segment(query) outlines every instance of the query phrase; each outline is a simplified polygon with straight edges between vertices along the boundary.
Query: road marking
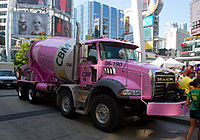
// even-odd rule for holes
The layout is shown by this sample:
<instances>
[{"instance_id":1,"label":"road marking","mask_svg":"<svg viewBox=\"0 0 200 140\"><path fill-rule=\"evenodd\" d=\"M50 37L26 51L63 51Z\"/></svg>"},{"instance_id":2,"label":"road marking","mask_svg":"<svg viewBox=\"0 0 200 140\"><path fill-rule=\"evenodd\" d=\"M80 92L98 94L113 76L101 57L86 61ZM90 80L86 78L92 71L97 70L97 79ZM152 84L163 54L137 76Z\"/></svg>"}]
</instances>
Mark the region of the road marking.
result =
<instances>
[{"instance_id":1,"label":"road marking","mask_svg":"<svg viewBox=\"0 0 200 140\"><path fill-rule=\"evenodd\" d=\"M20 113L12 114L4 115L0 116L0 122L12 120L25 118L30 117L42 115L54 113L56 113L59 111L49 109L45 109L45 110L32 111Z\"/></svg>"},{"instance_id":2,"label":"road marking","mask_svg":"<svg viewBox=\"0 0 200 140\"><path fill-rule=\"evenodd\" d=\"M18 95L0 95L0 99L2 97L13 97Z\"/></svg>"}]
</instances>

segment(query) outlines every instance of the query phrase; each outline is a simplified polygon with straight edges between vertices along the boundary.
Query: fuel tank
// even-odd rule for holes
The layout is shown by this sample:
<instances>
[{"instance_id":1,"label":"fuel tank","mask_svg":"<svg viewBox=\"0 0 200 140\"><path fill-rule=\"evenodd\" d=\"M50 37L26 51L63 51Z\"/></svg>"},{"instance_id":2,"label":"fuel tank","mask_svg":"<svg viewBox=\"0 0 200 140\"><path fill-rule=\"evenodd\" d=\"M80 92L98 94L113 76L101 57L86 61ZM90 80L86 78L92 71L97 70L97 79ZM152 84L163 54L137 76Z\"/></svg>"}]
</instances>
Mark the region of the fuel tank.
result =
<instances>
[{"instance_id":1,"label":"fuel tank","mask_svg":"<svg viewBox=\"0 0 200 140\"><path fill-rule=\"evenodd\" d=\"M53 37L48 39L39 41L31 47L30 52L30 59L32 63L34 68L33 69L37 70L37 74L38 72L43 78L44 79L48 80L47 77L53 77L67 83L72 83L73 68L74 50L75 43L76 43L74 39L63 37Z\"/></svg>"}]
</instances>

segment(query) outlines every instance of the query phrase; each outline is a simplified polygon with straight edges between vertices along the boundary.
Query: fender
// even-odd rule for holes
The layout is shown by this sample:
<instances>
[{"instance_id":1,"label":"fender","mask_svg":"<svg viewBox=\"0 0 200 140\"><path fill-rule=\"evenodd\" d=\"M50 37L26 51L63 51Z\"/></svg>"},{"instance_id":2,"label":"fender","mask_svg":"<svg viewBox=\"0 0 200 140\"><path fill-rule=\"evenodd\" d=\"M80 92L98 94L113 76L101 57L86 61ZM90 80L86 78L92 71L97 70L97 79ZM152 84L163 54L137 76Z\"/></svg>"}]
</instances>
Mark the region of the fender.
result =
<instances>
[{"instance_id":1,"label":"fender","mask_svg":"<svg viewBox=\"0 0 200 140\"><path fill-rule=\"evenodd\" d=\"M112 79L109 79L105 78L107 79L102 79L95 83L91 90L89 95L88 96L87 100L86 101L86 108L90 107L89 106L90 101L95 89L98 87L102 86L110 88L114 93L117 98L124 99L128 99L128 97L121 96L120 94L125 88L125 86L123 84L116 80Z\"/></svg>"}]
</instances>

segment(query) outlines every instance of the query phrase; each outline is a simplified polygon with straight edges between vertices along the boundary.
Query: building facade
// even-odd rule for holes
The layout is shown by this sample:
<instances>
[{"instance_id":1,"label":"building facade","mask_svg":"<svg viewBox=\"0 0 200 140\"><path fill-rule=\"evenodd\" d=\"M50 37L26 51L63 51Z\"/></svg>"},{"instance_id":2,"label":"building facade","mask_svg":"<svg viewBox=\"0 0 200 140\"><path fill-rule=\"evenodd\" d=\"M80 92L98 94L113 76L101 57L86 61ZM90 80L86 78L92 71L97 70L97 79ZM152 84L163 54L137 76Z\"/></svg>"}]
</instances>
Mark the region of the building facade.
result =
<instances>
[{"instance_id":1,"label":"building facade","mask_svg":"<svg viewBox=\"0 0 200 140\"><path fill-rule=\"evenodd\" d=\"M123 12L122 10L117 9L113 7L109 7L109 6L95 1L91 1L91 2L88 1L76 7L74 11L74 18L75 22L78 21L81 25L81 33L80 38L81 40L85 40L89 38L97 38L103 36L103 37L112 38L119 38L123 37L124 27L123 29L124 24L122 18L124 17ZM76 33L76 26L74 26L74 30Z\"/></svg>"},{"instance_id":2,"label":"building facade","mask_svg":"<svg viewBox=\"0 0 200 140\"><path fill-rule=\"evenodd\" d=\"M165 45L164 45L167 50L174 50L176 51L178 56L180 56L181 50L181 45L183 41L184 43L184 39L190 36L190 33L186 30L184 29L187 29L187 25L185 22L184 24L182 23L170 22L165 25L165 31L164 33ZM183 26L180 26L181 25Z\"/></svg>"},{"instance_id":3,"label":"building facade","mask_svg":"<svg viewBox=\"0 0 200 140\"><path fill-rule=\"evenodd\" d=\"M194 0L190 3L191 15L191 21L190 19L191 23L191 35L194 36L199 36L200 34L200 11L199 13L200 8L199 10L200 4L200 0Z\"/></svg>"},{"instance_id":4,"label":"building facade","mask_svg":"<svg viewBox=\"0 0 200 140\"><path fill-rule=\"evenodd\" d=\"M5 34L6 25L7 11L7 7L8 3L7 2L9 1L5 0L0 0L0 34Z\"/></svg>"}]
</instances>

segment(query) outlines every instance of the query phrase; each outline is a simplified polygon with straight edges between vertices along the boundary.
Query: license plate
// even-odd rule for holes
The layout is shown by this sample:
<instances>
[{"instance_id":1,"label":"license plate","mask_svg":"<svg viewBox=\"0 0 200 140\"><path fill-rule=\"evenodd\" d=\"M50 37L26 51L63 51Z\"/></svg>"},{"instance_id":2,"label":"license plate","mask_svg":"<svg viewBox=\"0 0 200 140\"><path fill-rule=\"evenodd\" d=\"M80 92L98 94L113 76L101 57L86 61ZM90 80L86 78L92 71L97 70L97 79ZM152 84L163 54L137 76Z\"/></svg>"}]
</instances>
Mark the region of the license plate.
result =
<instances>
[{"instance_id":1,"label":"license plate","mask_svg":"<svg viewBox=\"0 0 200 140\"><path fill-rule=\"evenodd\" d=\"M7 84L7 86L11 86L11 84Z\"/></svg>"}]
</instances>

